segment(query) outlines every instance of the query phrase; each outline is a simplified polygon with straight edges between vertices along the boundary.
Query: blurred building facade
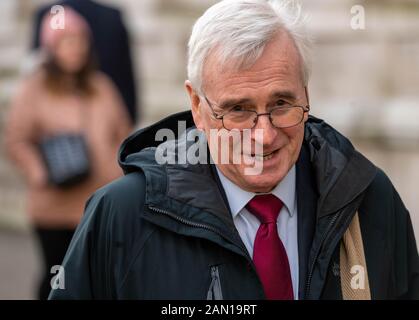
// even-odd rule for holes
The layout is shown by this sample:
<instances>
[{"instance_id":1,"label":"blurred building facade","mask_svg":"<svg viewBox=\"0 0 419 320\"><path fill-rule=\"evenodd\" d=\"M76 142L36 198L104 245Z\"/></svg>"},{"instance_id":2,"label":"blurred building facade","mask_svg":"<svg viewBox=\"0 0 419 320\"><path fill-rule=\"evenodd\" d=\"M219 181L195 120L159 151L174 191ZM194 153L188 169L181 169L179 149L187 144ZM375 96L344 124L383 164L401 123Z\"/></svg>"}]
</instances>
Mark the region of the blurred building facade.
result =
<instances>
[{"instance_id":1,"label":"blurred building facade","mask_svg":"<svg viewBox=\"0 0 419 320\"><path fill-rule=\"evenodd\" d=\"M309 24L316 42L313 63L313 74L310 84L310 95L313 114L325 119L339 130L352 138L357 147L373 161L387 172L410 210L417 234L419 235L419 206L417 182L419 178L419 36L419 0L301 0L305 9L311 16ZM141 127L173 112L186 109L190 106L183 86L186 75L186 45L194 20L216 0L96 0L102 3L119 6L123 11L132 37L137 77L141 79L141 98L144 107ZM31 25L32 13L36 7L50 1L38 0L0 0L0 133L9 107L8 103L28 59L27 52L32 34ZM0 226L23 229L27 226L24 210L22 185L0 146ZM353 29L351 23L359 11L352 11L355 5L361 5L365 12L365 29Z\"/></svg>"}]
</instances>

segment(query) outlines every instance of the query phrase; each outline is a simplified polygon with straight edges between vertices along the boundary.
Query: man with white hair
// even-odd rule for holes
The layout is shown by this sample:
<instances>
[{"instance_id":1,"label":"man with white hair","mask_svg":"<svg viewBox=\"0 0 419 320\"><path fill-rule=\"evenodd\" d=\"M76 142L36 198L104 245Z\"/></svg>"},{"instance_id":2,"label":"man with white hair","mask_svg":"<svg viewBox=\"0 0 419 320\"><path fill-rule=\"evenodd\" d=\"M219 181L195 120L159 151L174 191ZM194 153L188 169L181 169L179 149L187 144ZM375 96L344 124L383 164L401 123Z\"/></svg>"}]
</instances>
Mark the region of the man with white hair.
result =
<instances>
[{"instance_id":1,"label":"man with white hair","mask_svg":"<svg viewBox=\"0 0 419 320\"><path fill-rule=\"evenodd\" d=\"M301 8L288 1L244 0L224 0L211 7L196 21L189 43L188 79L185 84L191 103L191 111L176 114L137 132L127 139L121 147L119 162L127 175L96 192L89 200L84 218L76 232L63 263L65 274L65 289L59 289L60 276L50 297L56 299L361 299L419 298L419 259L409 214L387 176L357 151L348 140L323 121L309 115L308 83L310 71L310 39L307 35Z\"/></svg>"}]
</instances>

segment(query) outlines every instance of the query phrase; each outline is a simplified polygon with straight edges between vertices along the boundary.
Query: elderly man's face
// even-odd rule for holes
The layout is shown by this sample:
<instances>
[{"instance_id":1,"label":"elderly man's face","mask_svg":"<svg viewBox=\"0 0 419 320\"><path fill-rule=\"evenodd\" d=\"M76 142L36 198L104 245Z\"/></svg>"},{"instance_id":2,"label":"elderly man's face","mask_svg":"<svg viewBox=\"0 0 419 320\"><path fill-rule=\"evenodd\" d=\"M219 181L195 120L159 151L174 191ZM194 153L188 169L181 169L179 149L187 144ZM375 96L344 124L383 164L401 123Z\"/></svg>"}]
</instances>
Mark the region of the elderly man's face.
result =
<instances>
[{"instance_id":1,"label":"elderly man's face","mask_svg":"<svg viewBox=\"0 0 419 320\"><path fill-rule=\"evenodd\" d=\"M272 106L280 104L284 101L293 105L306 106L308 103L301 75L300 59L297 51L290 37L284 33L279 33L266 47L262 55L250 69L238 71L222 69L217 61L216 55L211 55L204 66L203 75L204 86L203 91L217 114L224 114L226 110L231 110L232 105L227 101L246 101L246 108L250 107L259 113L269 112ZM260 160L263 168L259 175L249 175L245 169L250 167L243 160L238 163L218 163L217 167L230 180L243 189L252 192L270 192L285 176L298 159L304 135L304 123L309 115L305 112L303 121L296 126L284 129L275 128L271 123L268 116L260 116L251 134L253 154L255 150L254 145L258 143L262 145L264 155L273 154ZM192 89L191 85L187 80L186 87L191 98L194 120L198 129L204 130L209 141L210 141L210 129L222 129L223 125L221 120L215 118L207 102ZM213 154L213 149L210 142L211 154L213 159L219 159L219 155ZM262 129L263 135L259 136L255 135L255 129ZM230 155L233 154L233 143L230 142Z\"/></svg>"}]
</instances>

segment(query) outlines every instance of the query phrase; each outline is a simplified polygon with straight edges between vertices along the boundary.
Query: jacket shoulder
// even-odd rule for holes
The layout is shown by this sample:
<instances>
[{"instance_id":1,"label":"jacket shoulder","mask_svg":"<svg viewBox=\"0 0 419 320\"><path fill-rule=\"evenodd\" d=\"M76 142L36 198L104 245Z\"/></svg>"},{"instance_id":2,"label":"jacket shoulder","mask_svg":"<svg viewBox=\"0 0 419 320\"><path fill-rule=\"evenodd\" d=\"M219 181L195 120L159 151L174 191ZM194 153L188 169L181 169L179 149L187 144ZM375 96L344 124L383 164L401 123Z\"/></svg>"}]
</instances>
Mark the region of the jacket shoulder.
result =
<instances>
[{"instance_id":1,"label":"jacket shoulder","mask_svg":"<svg viewBox=\"0 0 419 320\"><path fill-rule=\"evenodd\" d=\"M49 299L109 299L115 296L117 289L115 283L121 282L128 270L131 261L141 247L141 243L145 241L152 232L143 227L142 219L139 219L143 202L144 178L141 172L135 172L122 177L96 191L88 200L83 218L77 229L68 249L62 265L65 270L66 282L66 290L53 290ZM114 275L119 279L112 280Z\"/></svg>"},{"instance_id":2,"label":"jacket shoulder","mask_svg":"<svg viewBox=\"0 0 419 320\"><path fill-rule=\"evenodd\" d=\"M365 191L360 210L366 220L364 222L369 221L369 223L379 230L385 230L385 238L388 238L389 233L397 225L406 223L409 213L404 204L397 191L393 185L390 179L385 172L378 167L376 174L373 180Z\"/></svg>"},{"instance_id":3,"label":"jacket shoulder","mask_svg":"<svg viewBox=\"0 0 419 320\"><path fill-rule=\"evenodd\" d=\"M374 178L366 190L366 195L374 201L379 202L389 201L392 200L393 196L396 191L390 179L384 171L376 166L376 174Z\"/></svg>"},{"instance_id":4,"label":"jacket shoulder","mask_svg":"<svg viewBox=\"0 0 419 320\"><path fill-rule=\"evenodd\" d=\"M92 198L98 198L104 200L107 205L112 207L113 210L120 212L127 212L138 211L144 205L145 197L145 179L144 174L140 171L136 171L123 176L106 185L99 189L93 194Z\"/></svg>"},{"instance_id":5,"label":"jacket shoulder","mask_svg":"<svg viewBox=\"0 0 419 320\"><path fill-rule=\"evenodd\" d=\"M90 197L86 203L84 214L82 219L80 225L86 227L92 231L99 239L106 235L112 235L120 237L127 235L125 231L127 227L136 225L139 229L142 219L140 219L145 201L145 178L142 172L132 172L106 185L99 189Z\"/></svg>"}]
</instances>

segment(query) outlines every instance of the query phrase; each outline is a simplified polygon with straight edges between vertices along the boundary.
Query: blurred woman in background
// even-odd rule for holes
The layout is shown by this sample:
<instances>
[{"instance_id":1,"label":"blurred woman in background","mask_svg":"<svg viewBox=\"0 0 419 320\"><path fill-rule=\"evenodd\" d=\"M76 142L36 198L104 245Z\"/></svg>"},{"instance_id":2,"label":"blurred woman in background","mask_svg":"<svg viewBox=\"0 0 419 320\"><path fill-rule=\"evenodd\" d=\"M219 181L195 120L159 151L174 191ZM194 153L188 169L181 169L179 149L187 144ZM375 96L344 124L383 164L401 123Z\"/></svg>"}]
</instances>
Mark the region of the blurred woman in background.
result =
<instances>
[{"instance_id":1,"label":"blurred woman in background","mask_svg":"<svg viewBox=\"0 0 419 320\"><path fill-rule=\"evenodd\" d=\"M65 11L64 29L54 29L51 23L52 16L48 13L44 18L41 32L42 49L46 54L46 60L39 68L24 79L13 100L6 128L6 146L11 159L24 176L28 189L27 209L41 246L44 265L43 276L39 290L39 299L46 299L51 289L50 283L52 266L61 264L70 241L83 212L86 200L95 190L123 174L117 163L117 152L120 144L132 129L121 98L113 84L106 76L95 69L91 35L88 25L82 17L67 6ZM89 164L89 172L85 179L71 186L64 187L52 184L49 175L49 169L41 152L40 145L44 138L76 133L83 136L86 142Z\"/></svg>"}]
</instances>

